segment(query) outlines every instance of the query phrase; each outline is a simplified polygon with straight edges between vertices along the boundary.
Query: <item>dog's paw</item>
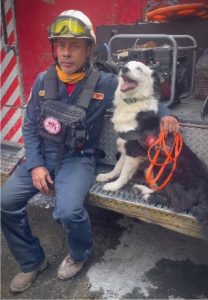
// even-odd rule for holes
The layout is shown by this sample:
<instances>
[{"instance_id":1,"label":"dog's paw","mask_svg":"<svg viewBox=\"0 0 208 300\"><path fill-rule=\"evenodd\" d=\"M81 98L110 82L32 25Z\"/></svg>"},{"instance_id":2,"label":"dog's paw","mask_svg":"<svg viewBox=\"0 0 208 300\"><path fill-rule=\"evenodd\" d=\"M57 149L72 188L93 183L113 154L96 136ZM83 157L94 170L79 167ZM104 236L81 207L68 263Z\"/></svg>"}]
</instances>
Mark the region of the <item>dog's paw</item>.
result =
<instances>
[{"instance_id":1,"label":"dog's paw","mask_svg":"<svg viewBox=\"0 0 208 300\"><path fill-rule=\"evenodd\" d=\"M107 173L105 174L98 174L96 177L96 181L101 182L105 182L110 180L111 179Z\"/></svg>"},{"instance_id":2,"label":"dog's paw","mask_svg":"<svg viewBox=\"0 0 208 300\"><path fill-rule=\"evenodd\" d=\"M137 191L139 191L144 195L153 193L153 190L144 185L136 184L132 187Z\"/></svg>"},{"instance_id":3,"label":"dog's paw","mask_svg":"<svg viewBox=\"0 0 208 300\"><path fill-rule=\"evenodd\" d=\"M153 192L153 190L143 185L136 184L133 186L134 190L138 191L137 192L139 191L142 195L144 200L147 201L148 201L149 198L151 193Z\"/></svg>"},{"instance_id":4,"label":"dog's paw","mask_svg":"<svg viewBox=\"0 0 208 300\"><path fill-rule=\"evenodd\" d=\"M114 182L110 182L110 183L105 184L103 187L104 190L109 191L116 191L121 187L119 186Z\"/></svg>"}]
</instances>

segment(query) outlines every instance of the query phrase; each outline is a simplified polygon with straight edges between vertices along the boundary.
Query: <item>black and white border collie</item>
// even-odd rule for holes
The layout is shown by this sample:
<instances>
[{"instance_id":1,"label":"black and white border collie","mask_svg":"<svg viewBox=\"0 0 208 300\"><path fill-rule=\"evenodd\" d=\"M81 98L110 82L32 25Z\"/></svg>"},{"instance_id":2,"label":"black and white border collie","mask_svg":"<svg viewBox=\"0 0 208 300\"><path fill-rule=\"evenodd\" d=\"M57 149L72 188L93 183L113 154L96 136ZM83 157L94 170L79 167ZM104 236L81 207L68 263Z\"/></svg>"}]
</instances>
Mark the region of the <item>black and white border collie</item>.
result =
<instances>
[{"instance_id":1,"label":"black and white border collie","mask_svg":"<svg viewBox=\"0 0 208 300\"><path fill-rule=\"evenodd\" d=\"M140 62L130 60L120 72L118 86L115 95L114 104L115 108L112 120L115 129L118 135L117 143L118 149L121 155L114 168L111 172L103 174L99 174L96 179L101 182L107 182L103 187L104 190L111 191L116 191L121 188L136 174L139 169L145 171L149 164L147 157L147 147L145 147L145 140L150 132L159 133L158 100L156 96L154 72L147 66ZM159 192L155 192L146 185L140 184L133 185L139 192L143 194L143 198L154 203L161 203L169 206L173 208L178 212L189 211L198 219L201 224L206 237L208 240L208 178L207 169L192 151L184 143L180 156L177 163L177 167L171 180L165 188ZM171 171L167 167L165 172ZM164 177L168 175L164 172Z\"/></svg>"}]
</instances>

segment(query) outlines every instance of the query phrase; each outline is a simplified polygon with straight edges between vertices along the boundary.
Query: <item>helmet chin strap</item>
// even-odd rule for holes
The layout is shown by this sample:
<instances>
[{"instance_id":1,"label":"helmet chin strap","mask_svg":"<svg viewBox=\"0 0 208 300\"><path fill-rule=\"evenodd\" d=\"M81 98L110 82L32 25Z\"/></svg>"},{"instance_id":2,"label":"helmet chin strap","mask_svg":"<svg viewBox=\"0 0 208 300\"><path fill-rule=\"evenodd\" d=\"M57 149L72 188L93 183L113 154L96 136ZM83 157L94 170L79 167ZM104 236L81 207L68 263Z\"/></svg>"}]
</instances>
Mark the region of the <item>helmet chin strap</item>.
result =
<instances>
[{"instance_id":1,"label":"helmet chin strap","mask_svg":"<svg viewBox=\"0 0 208 300\"><path fill-rule=\"evenodd\" d=\"M52 41L50 41L51 45L52 55L56 65L58 65L60 69L61 69L60 65L59 65L57 57L55 53L54 44L54 42Z\"/></svg>"}]
</instances>

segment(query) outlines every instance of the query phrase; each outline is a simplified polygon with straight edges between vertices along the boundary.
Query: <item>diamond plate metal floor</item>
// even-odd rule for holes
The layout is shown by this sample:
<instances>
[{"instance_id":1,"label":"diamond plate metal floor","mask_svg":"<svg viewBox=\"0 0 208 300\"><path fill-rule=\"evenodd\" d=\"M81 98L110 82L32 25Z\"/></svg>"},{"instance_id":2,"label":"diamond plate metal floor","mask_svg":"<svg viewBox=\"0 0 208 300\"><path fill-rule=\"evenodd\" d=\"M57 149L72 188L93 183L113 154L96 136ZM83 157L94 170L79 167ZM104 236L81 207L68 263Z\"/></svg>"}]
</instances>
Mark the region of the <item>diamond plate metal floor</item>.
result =
<instances>
[{"instance_id":1,"label":"diamond plate metal floor","mask_svg":"<svg viewBox=\"0 0 208 300\"><path fill-rule=\"evenodd\" d=\"M1 154L0 171L2 176L9 176L16 167L21 160L24 156L24 148L21 146L8 142L2 142L1 145Z\"/></svg>"}]
</instances>

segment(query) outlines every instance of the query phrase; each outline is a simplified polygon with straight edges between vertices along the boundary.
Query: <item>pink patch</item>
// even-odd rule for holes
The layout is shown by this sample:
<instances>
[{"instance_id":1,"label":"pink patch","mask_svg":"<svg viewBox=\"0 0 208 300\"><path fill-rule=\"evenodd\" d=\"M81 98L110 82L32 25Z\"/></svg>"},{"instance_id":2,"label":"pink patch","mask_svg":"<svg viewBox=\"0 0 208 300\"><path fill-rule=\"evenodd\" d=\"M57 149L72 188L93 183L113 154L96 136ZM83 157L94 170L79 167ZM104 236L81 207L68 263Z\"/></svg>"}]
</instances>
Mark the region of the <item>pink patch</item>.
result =
<instances>
[{"instance_id":1,"label":"pink patch","mask_svg":"<svg viewBox=\"0 0 208 300\"><path fill-rule=\"evenodd\" d=\"M45 130L51 134L55 134L54 135L59 133L61 129L61 126L59 122L56 118L52 117L47 117L44 121L43 123Z\"/></svg>"}]
</instances>

